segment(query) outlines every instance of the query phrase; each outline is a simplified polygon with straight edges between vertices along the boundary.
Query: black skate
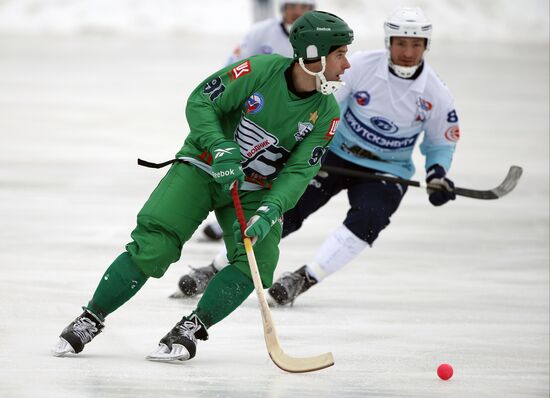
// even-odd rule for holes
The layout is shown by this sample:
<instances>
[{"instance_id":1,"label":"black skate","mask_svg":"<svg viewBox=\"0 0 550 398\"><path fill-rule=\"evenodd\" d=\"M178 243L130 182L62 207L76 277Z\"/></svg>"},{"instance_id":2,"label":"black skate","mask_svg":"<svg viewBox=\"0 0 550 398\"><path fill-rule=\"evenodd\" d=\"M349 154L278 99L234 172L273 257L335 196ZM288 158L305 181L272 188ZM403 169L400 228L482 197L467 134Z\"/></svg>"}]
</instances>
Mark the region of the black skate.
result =
<instances>
[{"instance_id":1,"label":"black skate","mask_svg":"<svg viewBox=\"0 0 550 398\"><path fill-rule=\"evenodd\" d=\"M308 290L312 286L316 284L317 280L307 273L305 265L291 273L285 273L276 281L273 284L268 290L268 292L278 305L285 305L289 303L293 304L295 299L301 294Z\"/></svg>"},{"instance_id":2,"label":"black skate","mask_svg":"<svg viewBox=\"0 0 550 398\"><path fill-rule=\"evenodd\" d=\"M86 310L65 328L60 335L57 343L52 349L52 354L55 356L62 356L68 353L78 353L82 351L84 347L84 345L88 343L100 333L104 327L104 324L93 314Z\"/></svg>"},{"instance_id":3,"label":"black skate","mask_svg":"<svg viewBox=\"0 0 550 398\"><path fill-rule=\"evenodd\" d=\"M218 241L222 239L223 237L223 232L221 228L217 222L213 222L206 225L203 230L203 234L210 240L214 241Z\"/></svg>"},{"instance_id":4,"label":"black skate","mask_svg":"<svg viewBox=\"0 0 550 398\"><path fill-rule=\"evenodd\" d=\"M197 339L204 340L208 340L208 334L206 328L199 319L195 313L188 317L183 317L181 321L176 324L171 331L160 340L158 348L145 358L152 361L161 361L166 362L178 360L182 361L190 359L194 357L196 352Z\"/></svg>"},{"instance_id":5,"label":"black skate","mask_svg":"<svg viewBox=\"0 0 550 398\"><path fill-rule=\"evenodd\" d=\"M171 298L192 297L204 292L209 282L218 271L212 264L204 267L194 268L190 267L191 271L187 274L182 276L179 281L178 285L180 292L172 294Z\"/></svg>"}]
</instances>

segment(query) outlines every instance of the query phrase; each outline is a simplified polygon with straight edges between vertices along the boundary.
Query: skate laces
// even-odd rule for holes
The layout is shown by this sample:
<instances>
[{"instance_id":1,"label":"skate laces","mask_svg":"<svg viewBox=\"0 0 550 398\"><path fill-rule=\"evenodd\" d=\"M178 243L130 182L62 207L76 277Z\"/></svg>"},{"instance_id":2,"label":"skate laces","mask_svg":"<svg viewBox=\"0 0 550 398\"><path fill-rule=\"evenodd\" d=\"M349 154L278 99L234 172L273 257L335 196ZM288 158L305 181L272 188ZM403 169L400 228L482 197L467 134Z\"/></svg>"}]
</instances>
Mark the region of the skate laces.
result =
<instances>
[{"instance_id":1,"label":"skate laces","mask_svg":"<svg viewBox=\"0 0 550 398\"><path fill-rule=\"evenodd\" d=\"M285 290L286 294L286 299L284 304L289 303L293 305L296 298L301 294L307 290L312 286L317 283L316 279L309 275L304 266L297 271L291 272L283 273L280 279L276 282Z\"/></svg>"},{"instance_id":2,"label":"skate laces","mask_svg":"<svg viewBox=\"0 0 550 398\"><path fill-rule=\"evenodd\" d=\"M73 333L77 335L81 341L85 344L91 341L95 336L99 330L94 322L88 318L82 317L76 320L75 320L74 324L72 328Z\"/></svg>"},{"instance_id":3,"label":"skate laces","mask_svg":"<svg viewBox=\"0 0 550 398\"><path fill-rule=\"evenodd\" d=\"M297 272L292 272L283 274L279 283L281 284L286 291L289 302L292 307L295 300L300 293L302 289L306 282L305 276L300 274Z\"/></svg>"},{"instance_id":4,"label":"skate laces","mask_svg":"<svg viewBox=\"0 0 550 398\"><path fill-rule=\"evenodd\" d=\"M287 272L289 273L284 273L281 277L281 281L285 288L294 288L298 291L305 282L305 277L302 275L296 272Z\"/></svg>"},{"instance_id":5,"label":"skate laces","mask_svg":"<svg viewBox=\"0 0 550 398\"><path fill-rule=\"evenodd\" d=\"M196 338L195 333L200 330L202 326L199 322L196 316L189 319L187 319L177 325L176 327L178 334L186 338L191 340L196 343Z\"/></svg>"}]
</instances>

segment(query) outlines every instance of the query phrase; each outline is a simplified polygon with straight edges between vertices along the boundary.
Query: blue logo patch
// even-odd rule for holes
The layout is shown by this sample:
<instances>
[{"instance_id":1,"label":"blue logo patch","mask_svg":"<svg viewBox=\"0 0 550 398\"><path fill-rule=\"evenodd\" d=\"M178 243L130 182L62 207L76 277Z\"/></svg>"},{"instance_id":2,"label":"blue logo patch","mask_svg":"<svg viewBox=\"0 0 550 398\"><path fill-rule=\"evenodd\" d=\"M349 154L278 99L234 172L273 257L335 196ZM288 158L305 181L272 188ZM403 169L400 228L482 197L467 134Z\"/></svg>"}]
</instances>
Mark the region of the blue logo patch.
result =
<instances>
[{"instance_id":1,"label":"blue logo patch","mask_svg":"<svg viewBox=\"0 0 550 398\"><path fill-rule=\"evenodd\" d=\"M375 116L370 119L371 123L385 134L394 134L398 131L398 127L390 120L379 116Z\"/></svg>"},{"instance_id":2,"label":"blue logo patch","mask_svg":"<svg viewBox=\"0 0 550 398\"><path fill-rule=\"evenodd\" d=\"M387 137L385 134L381 133L374 128L363 123L354 115L352 111L348 108L344 115L345 122L351 131L367 142L384 150L399 150L413 147L419 134L410 137L396 138Z\"/></svg>"},{"instance_id":3,"label":"blue logo patch","mask_svg":"<svg viewBox=\"0 0 550 398\"><path fill-rule=\"evenodd\" d=\"M358 105L363 106L367 106L370 101L370 94L366 91L359 91L354 94L354 97Z\"/></svg>"},{"instance_id":4,"label":"blue logo patch","mask_svg":"<svg viewBox=\"0 0 550 398\"><path fill-rule=\"evenodd\" d=\"M256 92L250 96L247 100L245 105L247 114L255 114L259 112L263 109L264 103L264 97L258 92Z\"/></svg>"}]
</instances>

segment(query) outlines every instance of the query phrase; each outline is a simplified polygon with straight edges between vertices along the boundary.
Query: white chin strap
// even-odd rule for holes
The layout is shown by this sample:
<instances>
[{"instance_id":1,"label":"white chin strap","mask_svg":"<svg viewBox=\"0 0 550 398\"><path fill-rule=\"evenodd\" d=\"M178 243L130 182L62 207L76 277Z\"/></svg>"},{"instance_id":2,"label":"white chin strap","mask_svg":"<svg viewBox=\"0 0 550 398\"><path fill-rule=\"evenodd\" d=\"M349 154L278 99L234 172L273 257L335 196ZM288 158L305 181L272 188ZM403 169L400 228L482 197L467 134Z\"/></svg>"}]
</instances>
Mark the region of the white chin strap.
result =
<instances>
[{"instance_id":1,"label":"white chin strap","mask_svg":"<svg viewBox=\"0 0 550 398\"><path fill-rule=\"evenodd\" d=\"M315 76L316 80L316 90L324 95L330 95L334 93L346 83L339 81L328 81L324 75L326 64L326 57L322 55L321 60L322 70L319 72L312 72L306 68L304 63L303 58L299 58L299 64L304 71L311 76Z\"/></svg>"},{"instance_id":2,"label":"white chin strap","mask_svg":"<svg viewBox=\"0 0 550 398\"><path fill-rule=\"evenodd\" d=\"M402 66L394 64L391 59L391 57L388 53L388 63L389 67L393 70L398 77L406 79L412 77L416 72L419 67L422 63L422 61L418 64L410 67Z\"/></svg>"}]
</instances>

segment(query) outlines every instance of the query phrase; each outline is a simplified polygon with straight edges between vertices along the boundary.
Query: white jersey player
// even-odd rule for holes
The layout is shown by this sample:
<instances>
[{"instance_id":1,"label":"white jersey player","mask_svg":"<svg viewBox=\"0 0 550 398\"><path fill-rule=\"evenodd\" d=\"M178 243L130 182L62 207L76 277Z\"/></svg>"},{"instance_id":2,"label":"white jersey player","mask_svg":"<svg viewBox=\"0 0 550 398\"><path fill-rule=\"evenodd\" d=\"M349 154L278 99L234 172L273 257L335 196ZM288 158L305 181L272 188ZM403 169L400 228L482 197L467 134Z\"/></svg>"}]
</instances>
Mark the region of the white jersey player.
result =
<instances>
[{"instance_id":1,"label":"white jersey player","mask_svg":"<svg viewBox=\"0 0 550 398\"><path fill-rule=\"evenodd\" d=\"M343 79L347 84L335 94L339 101L342 112L340 125L330 150L340 157L354 164L408 179L414 174L415 168L411 158L414 146L424 132L421 150L426 157L427 168L436 163L449 170L455 145L459 133L452 95L425 60L414 72L410 72L412 78L404 78L390 68L386 50L370 52L358 52L349 57L352 68L344 74Z\"/></svg>"},{"instance_id":2,"label":"white jersey player","mask_svg":"<svg viewBox=\"0 0 550 398\"><path fill-rule=\"evenodd\" d=\"M314 9L315 5L315 0L296 0L290 1L286 0L280 2L282 18L271 18L254 24L235 49L228 63L233 63L254 55L275 53L292 58L293 52L289 39L289 31L294 21L306 12Z\"/></svg>"},{"instance_id":3,"label":"white jersey player","mask_svg":"<svg viewBox=\"0 0 550 398\"><path fill-rule=\"evenodd\" d=\"M341 119L330 148L323 162L323 167L330 166L353 171L388 174L408 179L416 172L411 156L416 143L421 141L420 148L425 160L426 180L440 185L446 190L428 192L430 201L435 207L455 199L453 182L446 177L459 135L458 117L451 94L424 59L424 55L430 46L432 27L420 8L398 8L384 23L386 50L367 52L357 52L349 58L351 66L341 78L347 84L335 94L341 107ZM328 202L330 198L343 190L347 190L350 208L343 223L321 246L311 261L294 272L286 274L276 281L269 290L270 295L279 304L291 303L299 295L331 274L342 268L367 247L372 245L399 206L407 190L406 186L359 177L337 174L321 170L312 181L295 207L284 214L283 237L299 229L306 218ZM217 272L225 263L224 254L220 252L210 266L200 268L181 278L179 286L184 295L190 296L201 292L209 279L208 274Z\"/></svg>"}]
</instances>

